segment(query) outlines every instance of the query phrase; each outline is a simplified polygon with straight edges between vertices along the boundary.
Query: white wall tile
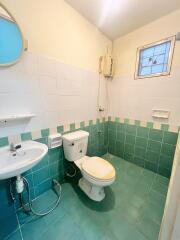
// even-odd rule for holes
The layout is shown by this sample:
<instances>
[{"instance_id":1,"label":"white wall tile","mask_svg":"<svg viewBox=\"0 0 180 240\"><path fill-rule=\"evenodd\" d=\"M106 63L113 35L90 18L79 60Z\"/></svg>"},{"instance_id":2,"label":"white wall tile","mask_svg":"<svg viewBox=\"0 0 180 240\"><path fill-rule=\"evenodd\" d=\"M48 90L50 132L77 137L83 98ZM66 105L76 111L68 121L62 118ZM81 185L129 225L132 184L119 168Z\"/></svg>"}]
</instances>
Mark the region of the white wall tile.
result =
<instances>
[{"instance_id":1,"label":"white wall tile","mask_svg":"<svg viewBox=\"0 0 180 240\"><path fill-rule=\"evenodd\" d=\"M180 71L178 66L174 66L170 76L140 79L138 80L134 80L134 77L129 75L123 75L115 77L112 81L108 83L109 89L109 115L122 116L133 119L145 120L152 121L156 120L152 118L152 109L166 109L170 111L170 116L168 120L159 120L159 122L172 124L175 125L179 125L180 119L180 113L179 108L180 96L179 92L180 86L179 75L180 77Z\"/></svg>"},{"instance_id":2,"label":"white wall tile","mask_svg":"<svg viewBox=\"0 0 180 240\"><path fill-rule=\"evenodd\" d=\"M57 94L57 78L48 76L43 75L45 76L39 76L40 87L40 91L44 94Z\"/></svg>"},{"instance_id":3,"label":"white wall tile","mask_svg":"<svg viewBox=\"0 0 180 240\"><path fill-rule=\"evenodd\" d=\"M23 132L30 131L34 131L34 138L36 138L36 132L41 129L46 128L54 128L59 125L64 124L85 121L83 120L95 119L102 116L97 112L97 99L99 79L98 74L53 60L27 52L26 52L19 63L11 67L4 69L0 69L0 115L7 115L21 113L33 113L37 116L29 121L20 121L1 126L0 124L0 137L10 135L16 135ZM102 78L102 89L100 99L102 105L106 105L105 101L106 95L105 82Z\"/></svg>"},{"instance_id":4,"label":"white wall tile","mask_svg":"<svg viewBox=\"0 0 180 240\"><path fill-rule=\"evenodd\" d=\"M56 62L55 60L47 58L40 56L38 58L37 64L38 62L37 66L38 72L39 75L43 75L56 78L57 77Z\"/></svg>"}]
</instances>

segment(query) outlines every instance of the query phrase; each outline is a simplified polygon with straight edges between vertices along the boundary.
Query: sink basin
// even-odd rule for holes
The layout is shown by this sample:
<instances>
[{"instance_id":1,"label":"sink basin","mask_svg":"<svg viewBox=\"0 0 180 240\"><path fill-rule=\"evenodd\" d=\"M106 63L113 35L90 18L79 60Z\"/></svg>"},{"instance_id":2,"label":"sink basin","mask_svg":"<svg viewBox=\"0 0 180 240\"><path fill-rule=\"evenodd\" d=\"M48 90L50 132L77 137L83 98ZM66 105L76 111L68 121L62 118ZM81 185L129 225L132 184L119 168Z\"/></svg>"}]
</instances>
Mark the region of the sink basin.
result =
<instances>
[{"instance_id":1,"label":"sink basin","mask_svg":"<svg viewBox=\"0 0 180 240\"><path fill-rule=\"evenodd\" d=\"M38 142L32 141L25 141L20 143L21 147L20 149L19 149L15 152L10 152L10 147L8 146L0 148L0 180L5 179L6 179L17 176L25 172L30 169L34 166L41 161L48 151L48 147L44 144Z\"/></svg>"}]
</instances>

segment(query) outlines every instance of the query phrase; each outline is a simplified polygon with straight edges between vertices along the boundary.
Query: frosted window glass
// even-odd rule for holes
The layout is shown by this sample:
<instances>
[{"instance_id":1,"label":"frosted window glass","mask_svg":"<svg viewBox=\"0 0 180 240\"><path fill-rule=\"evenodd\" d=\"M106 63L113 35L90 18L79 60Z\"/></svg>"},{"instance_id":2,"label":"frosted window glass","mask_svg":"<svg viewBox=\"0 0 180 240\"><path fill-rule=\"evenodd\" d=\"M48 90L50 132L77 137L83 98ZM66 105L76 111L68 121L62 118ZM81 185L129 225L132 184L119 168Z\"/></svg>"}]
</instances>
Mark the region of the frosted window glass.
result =
<instances>
[{"instance_id":1,"label":"frosted window glass","mask_svg":"<svg viewBox=\"0 0 180 240\"><path fill-rule=\"evenodd\" d=\"M168 68L169 53L170 51L171 45L171 41L167 41L160 44L156 44L153 46L147 48L143 48L141 51L140 49L138 75L141 76L146 76L159 73L166 73Z\"/></svg>"}]
</instances>

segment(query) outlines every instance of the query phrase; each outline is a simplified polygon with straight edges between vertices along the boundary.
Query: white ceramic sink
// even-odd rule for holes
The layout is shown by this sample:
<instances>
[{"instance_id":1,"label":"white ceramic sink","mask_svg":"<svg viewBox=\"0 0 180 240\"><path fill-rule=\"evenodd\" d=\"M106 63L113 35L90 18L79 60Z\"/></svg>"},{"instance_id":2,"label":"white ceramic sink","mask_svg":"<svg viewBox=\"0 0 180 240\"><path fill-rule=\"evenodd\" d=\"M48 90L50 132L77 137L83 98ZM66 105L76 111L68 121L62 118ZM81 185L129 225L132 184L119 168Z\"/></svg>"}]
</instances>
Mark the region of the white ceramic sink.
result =
<instances>
[{"instance_id":1,"label":"white ceramic sink","mask_svg":"<svg viewBox=\"0 0 180 240\"><path fill-rule=\"evenodd\" d=\"M10 152L10 147L8 146L0 148L0 180L5 179L6 179L17 176L25 172L34 166L41 161L48 151L48 147L44 144L38 142L32 141L25 141L18 144L22 145L20 146L22 147L15 152Z\"/></svg>"}]
</instances>

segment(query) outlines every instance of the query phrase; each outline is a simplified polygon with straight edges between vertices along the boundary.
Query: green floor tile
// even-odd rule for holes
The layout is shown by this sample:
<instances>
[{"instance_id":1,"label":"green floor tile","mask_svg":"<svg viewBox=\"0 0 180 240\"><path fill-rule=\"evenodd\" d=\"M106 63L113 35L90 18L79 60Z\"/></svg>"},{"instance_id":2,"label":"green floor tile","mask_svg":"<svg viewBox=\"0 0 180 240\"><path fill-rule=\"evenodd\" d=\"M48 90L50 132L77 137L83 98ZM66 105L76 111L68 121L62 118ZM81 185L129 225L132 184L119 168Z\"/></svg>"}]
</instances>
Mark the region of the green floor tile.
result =
<instances>
[{"instance_id":1,"label":"green floor tile","mask_svg":"<svg viewBox=\"0 0 180 240\"><path fill-rule=\"evenodd\" d=\"M108 161L116 168L116 180L112 185L105 188L106 198L101 202L95 202L88 198L81 190L75 182L62 184L62 197L59 206L50 214L42 218L24 214L20 209L18 215L24 240L33 239L37 239L42 240L47 239L60 240L58 239L73 240L141 240L156 240L159 232L165 202L165 198L168 185L167 179L152 172L108 153L102 157ZM39 211L45 210L55 202L57 198L56 194L51 190L49 190L33 201L33 206Z\"/></svg>"},{"instance_id":2,"label":"green floor tile","mask_svg":"<svg viewBox=\"0 0 180 240\"><path fill-rule=\"evenodd\" d=\"M147 237L148 240L158 240L158 237L160 226L150 218L147 216L143 216L140 222L137 223L137 229L146 237Z\"/></svg>"}]
</instances>

